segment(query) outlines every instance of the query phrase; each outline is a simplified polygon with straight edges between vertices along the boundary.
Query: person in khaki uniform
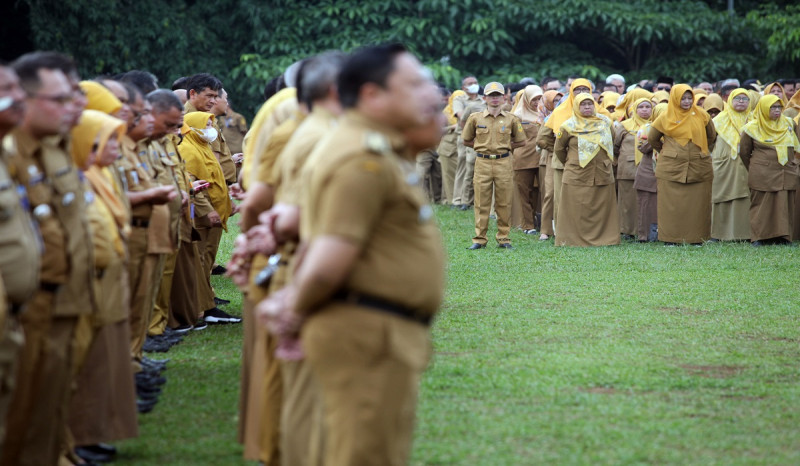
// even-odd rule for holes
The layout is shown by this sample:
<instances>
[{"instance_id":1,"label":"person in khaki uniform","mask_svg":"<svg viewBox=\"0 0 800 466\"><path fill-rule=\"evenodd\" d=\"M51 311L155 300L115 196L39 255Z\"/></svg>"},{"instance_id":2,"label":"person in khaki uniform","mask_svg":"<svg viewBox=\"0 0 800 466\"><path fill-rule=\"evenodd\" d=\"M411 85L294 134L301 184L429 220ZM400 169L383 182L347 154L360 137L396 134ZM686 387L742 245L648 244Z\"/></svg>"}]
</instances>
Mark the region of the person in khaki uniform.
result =
<instances>
[{"instance_id":1,"label":"person in khaki uniform","mask_svg":"<svg viewBox=\"0 0 800 466\"><path fill-rule=\"evenodd\" d=\"M459 128L458 121L453 112L453 101L460 96L467 96L463 90L456 90L449 96L447 105L443 111L446 118L446 125L445 132L436 150L439 155L439 160L442 174L443 194L442 203L447 205L456 206L454 202L455 196L455 184L456 172L458 161L458 144Z\"/></svg>"},{"instance_id":2,"label":"person in khaki uniform","mask_svg":"<svg viewBox=\"0 0 800 466\"><path fill-rule=\"evenodd\" d=\"M171 146L170 133L183 126L183 107L177 97L170 91L161 89L152 92L146 97L152 108L154 126L150 138L149 151L151 155L152 166L156 168L156 178L161 186L172 186L180 194L166 204L169 209L169 224L158 227L160 246L158 250L163 256L163 269L159 282L159 287L149 325L148 335L163 335L169 319L169 307L172 284L180 239L180 218L188 203L188 193L182 189L178 182L179 172L179 160L174 146ZM168 150L169 145L173 150Z\"/></svg>"},{"instance_id":3,"label":"person in khaki uniform","mask_svg":"<svg viewBox=\"0 0 800 466\"><path fill-rule=\"evenodd\" d=\"M465 125L462 135L465 145L474 149L477 156L474 181L475 201L475 236L469 249L485 248L487 241L486 237L493 194L494 195L498 229L496 239L500 248L512 248L509 237L511 214L511 205L513 193L513 166L510 150L525 145L526 135L519 118L501 109L504 93L503 85L494 81L486 85L484 89L489 109L471 115Z\"/></svg>"},{"instance_id":4,"label":"person in khaki uniform","mask_svg":"<svg viewBox=\"0 0 800 466\"><path fill-rule=\"evenodd\" d=\"M750 238L754 246L773 244L790 244L793 240L793 230L795 193L799 186L797 153L800 147L798 137L798 125L791 119L782 115L783 105L776 95L766 95L760 99L753 115L753 120L744 126L739 146L741 159L748 171L748 184L751 190L750 197Z\"/></svg>"},{"instance_id":5,"label":"person in khaki uniform","mask_svg":"<svg viewBox=\"0 0 800 466\"><path fill-rule=\"evenodd\" d=\"M25 116L22 124L11 133L9 165L16 181L27 190L30 210L39 224L44 246L38 287L21 318L26 340L20 360L16 387L7 417L7 427L0 465L33 465L56 464L65 442L69 398L75 370L73 348L76 327L81 316L93 313L96 306L92 298L91 241L85 207L91 196L85 196L81 180L67 152L69 130L78 120L85 102L72 87L65 74L43 53L37 52L20 57L13 66L27 95Z\"/></svg>"},{"instance_id":6,"label":"person in khaki uniform","mask_svg":"<svg viewBox=\"0 0 800 466\"><path fill-rule=\"evenodd\" d=\"M247 122L244 116L234 111L228 98L228 109L224 116L220 118L221 122L222 131L236 167L236 179L238 180L242 165L243 159L243 146L244 136L247 134L248 128Z\"/></svg>"},{"instance_id":7,"label":"person in khaki uniform","mask_svg":"<svg viewBox=\"0 0 800 466\"><path fill-rule=\"evenodd\" d=\"M465 146L461 134L466 121L465 110L475 107L473 111L482 111L487 107L479 93L480 88L477 79L473 76L467 76L462 81L462 90L467 95L454 98L452 106L453 113L458 122L456 130L457 142L457 161L454 186L453 204L458 205L461 210L467 210L473 202L473 177L475 158L474 149Z\"/></svg>"},{"instance_id":8,"label":"person in khaki uniform","mask_svg":"<svg viewBox=\"0 0 800 466\"><path fill-rule=\"evenodd\" d=\"M338 80L339 96L346 113L336 131L322 141L314 152L327 154L315 159L301 209L301 240L308 246L290 286L269 298L277 310L287 310L283 325L272 326L278 335L296 335L302 324L301 345L321 394L324 447L314 455L326 465L406 464L409 460L418 382L431 354L429 322L441 303L443 287L443 253L441 239L423 193L413 176L415 148L408 151L402 131L422 126L438 131L430 145L434 145L440 136L437 109L429 104L436 101L436 88L422 76L420 63L400 45L371 46L357 51L345 62ZM265 307L263 317L274 315Z\"/></svg>"},{"instance_id":9,"label":"person in khaki uniform","mask_svg":"<svg viewBox=\"0 0 800 466\"><path fill-rule=\"evenodd\" d=\"M19 188L9 171L15 165L8 165L8 159L15 156L0 145L0 452L5 434L6 416L16 382L17 363L24 340L19 318L27 302L38 288L40 262L39 233L30 214L22 205L28 201L24 193L20 194ZM24 115L25 94L20 87L16 73L8 66L0 65L0 99L7 99L6 103L0 106L0 141L20 123Z\"/></svg>"},{"instance_id":10,"label":"person in khaki uniform","mask_svg":"<svg viewBox=\"0 0 800 466\"><path fill-rule=\"evenodd\" d=\"M540 86L530 85L524 88L513 114L520 118L526 137L526 144L513 152L513 163L515 187L520 204L522 221L521 226L525 234L535 234L537 211L539 203L539 192L541 187L538 183L540 167L540 152L535 143L542 120L539 111L539 106L543 92Z\"/></svg>"},{"instance_id":11,"label":"person in khaki uniform","mask_svg":"<svg viewBox=\"0 0 800 466\"><path fill-rule=\"evenodd\" d=\"M711 220L713 168L710 153L713 149L717 134L713 123L706 111L694 105L692 88L685 84L678 84L671 88L667 110L651 125L648 135L648 141L654 150L659 153L655 171L658 195L658 239L668 244L685 243L699 244L710 238Z\"/></svg>"},{"instance_id":12,"label":"person in khaki uniform","mask_svg":"<svg viewBox=\"0 0 800 466\"><path fill-rule=\"evenodd\" d=\"M210 112L217 118L216 123L216 128L218 132L218 136L212 145L212 149L220 162L226 182L229 186L237 182L237 168L232 156L232 151L227 143L224 128L224 124L220 117L224 117L228 109L228 95L224 88L220 88L218 96L215 103Z\"/></svg>"}]
</instances>

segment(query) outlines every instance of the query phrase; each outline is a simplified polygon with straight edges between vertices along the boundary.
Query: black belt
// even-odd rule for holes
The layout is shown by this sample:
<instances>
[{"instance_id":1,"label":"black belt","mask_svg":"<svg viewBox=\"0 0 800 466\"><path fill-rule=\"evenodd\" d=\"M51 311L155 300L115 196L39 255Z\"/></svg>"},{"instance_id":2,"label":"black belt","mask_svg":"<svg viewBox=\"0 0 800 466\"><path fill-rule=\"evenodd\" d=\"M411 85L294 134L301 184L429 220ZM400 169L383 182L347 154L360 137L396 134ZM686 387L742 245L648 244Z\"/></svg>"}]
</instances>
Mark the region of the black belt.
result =
<instances>
[{"instance_id":1,"label":"black belt","mask_svg":"<svg viewBox=\"0 0 800 466\"><path fill-rule=\"evenodd\" d=\"M56 283L48 282L41 282L40 285L40 289L42 290L53 294L57 292L61 285Z\"/></svg>"},{"instance_id":2,"label":"black belt","mask_svg":"<svg viewBox=\"0 0 800 466\"><path fill-rule=\"evenodd\" d=\"M490 159L494 160L497 159L501 159L509 156L510 154L511 153L507 152L506 153L498 155L493 155L477 153L476 154L478 157Z\"/></svg>"},{"instance_id":3,"label":"black belt","mask_svg":"<svg viewBox=\"0 0 800 466\"><path fill-rule=\"evenodd\" d=\"M149 226L149 219L139 218L132 218L131 221L131 225L132 227L143 228L148 228Z\"/></svg>"},{"instance_id":4,"label":"black belt","mask_svg":"<svg viewBox=\"0 0 800 466\"><path fill-rule=\"evenodd\" d=\"M354 292L340 291L333 295L333 300L343 301L348 303L371 308L380 311L395 315L429 326L433 317L429 315L420 314L418 311L383 299Z\"/></svg>"}]
</instances>

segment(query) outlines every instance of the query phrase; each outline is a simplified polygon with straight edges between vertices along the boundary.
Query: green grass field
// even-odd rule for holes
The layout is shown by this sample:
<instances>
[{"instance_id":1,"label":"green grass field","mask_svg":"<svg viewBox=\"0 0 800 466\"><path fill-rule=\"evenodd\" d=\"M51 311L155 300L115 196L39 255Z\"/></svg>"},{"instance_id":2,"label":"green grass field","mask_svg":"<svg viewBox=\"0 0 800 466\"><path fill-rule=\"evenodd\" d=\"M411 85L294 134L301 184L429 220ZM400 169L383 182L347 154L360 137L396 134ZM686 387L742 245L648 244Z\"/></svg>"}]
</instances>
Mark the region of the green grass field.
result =
<instances>
[{"instance_id":1,"label":"green grass field","mask_svg":"<svg viewBox=\"0 0 800 466\"><path fill-rule=\"evenodd\" d=\"M800 287L798 283L800 248L782 246L754 248L746 244L708 244L700 248L631 243L605 248L561 248L514 231L512 252L490 246L485 250L467 251L472 233L472 214L439 207L437 211L449 257L447 295L433 330L435 354L421 388L412 465L663 464L686 465L800 464ZM141 437L120 443L119 464L245 465L236 437L241 325L197 331L165 355L171 359L165 393L153 412L141 417ZM227 308L238 314L242 298L227 279L214 278L218 294L233 301ZM228 258L234 231L224 237L220 261Z\"/></svg>"}]
</instances>

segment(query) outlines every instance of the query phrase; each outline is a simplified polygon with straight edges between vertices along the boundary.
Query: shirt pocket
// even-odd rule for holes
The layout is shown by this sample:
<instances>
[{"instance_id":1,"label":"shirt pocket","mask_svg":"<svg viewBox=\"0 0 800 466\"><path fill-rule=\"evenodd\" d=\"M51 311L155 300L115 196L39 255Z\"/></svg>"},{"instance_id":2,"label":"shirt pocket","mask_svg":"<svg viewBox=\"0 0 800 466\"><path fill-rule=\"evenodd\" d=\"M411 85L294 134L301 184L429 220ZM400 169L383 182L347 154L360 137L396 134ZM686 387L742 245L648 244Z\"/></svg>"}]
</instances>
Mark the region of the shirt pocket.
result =
<instances>
[{"instance_id":1,"label":"shirt pocket","mask_svg":"<svg viewBox=\"0 0 800 466\"><path fill-rule=\"evenodd\" d=\"M475 132L476 133L475 142L477 144L484 145L488 145L490 142L490 131L488 127L483 126L477 126Z\"/></svg>"}]
</instances>

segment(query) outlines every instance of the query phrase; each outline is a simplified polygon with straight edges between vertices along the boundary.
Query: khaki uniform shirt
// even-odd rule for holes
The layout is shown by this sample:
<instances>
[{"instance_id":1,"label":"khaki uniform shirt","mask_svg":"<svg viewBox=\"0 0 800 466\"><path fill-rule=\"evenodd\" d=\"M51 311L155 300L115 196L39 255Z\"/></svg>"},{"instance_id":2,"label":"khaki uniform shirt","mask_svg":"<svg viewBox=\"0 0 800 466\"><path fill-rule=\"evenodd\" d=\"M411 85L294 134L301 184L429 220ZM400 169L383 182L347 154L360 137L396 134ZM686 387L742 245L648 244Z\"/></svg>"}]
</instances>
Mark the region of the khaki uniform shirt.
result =
<instances>
[{"instance_id":1,"label":"khaki uniform shirt","mask_svg":"<svg viewBox=\"0 0 800 466\"><path fill-rule=\"evenodd\" d=\"M176 198L166 204L169 212L169 224L164 226L158 226L162 231L159 235L164 250L169 249L173 250L178 247L180 230L180 220L182 205L181 187L178 181L178 168L180 162L177 157L177 151L173 150L171 155L167 149L167 144L172 145L168 135L157 141L150 141L148 145L148 152L155 171L158 184L164 186L173 186L179 194Z\"/></svg>"},{"instance_id":2,"label":"khaki uniform shirt","mask_svg":"<svg viewBox=\"0 0 800 466\"><path fill-rule=\"evenodd\" d=\"M303 207L303 224L300 232L311 241L320 236L333 236L347 240L358 246L361 251L342 289L382 299L428 315L435 313L441 302L444 284L444 256L440 233L433 219L433 213L415 175L414 163L398 156L404 148L404 138L392 129L381 126L355 111L349 111L335 132L315 149L315 153L326 153L325 157L316 158Z\"/></svg>"},{"instance_id":3,"label":"khaki uniform shirt","mask_svg":"<svg viewBox=\"0 0 800 466\"><path fill-rule=\"evenodd\" d=\"M125 190L131 192L142 192L155 186L150 174L149 165L145 166L140 162L138 155L137 143L126 135L120 140L120 147L121 157L114 164L124 184ZM149 221L152 211L152 204L143 203L131 207L131 215L133 219L145 220Z\"/></svg>"},{"instance_id":4,"label":"khaki uniform shirt","mask_svg":"<svg viewBox=\"0 0 800 466\"><path fill-rule=\"evenodd\" d=\"M536 145L536 141L540 126L538 123L522 120L521 123L526 136L526 144L513 150L513 169L518 170L538 168L540 164L540 153Z\"/></svg>"},{"instance_id":5,"label":"khaki uniform shirt","mask_svg":"<svg viewBox=\"0 0 800 466\"><path fill-rule=\"evenodd\" d=\"M523 142L527 139L519 117L502 110L496 117L486 110L471 115L465 124L462 135L464 141L474 141L473 148L478 154L495 155L501 155L510 151L512 142Z\"/></svg>"},{"instance_id":6,"label":"khaki uniform shirt","mask_svg":"<svg viewBox=\"0 0 800 466\"><path fill-rule=\"evenodd\" d=\"M792 148L787 149L788 162L784 165L779 164L777 153L774 147L765 144L753 139L748 133L743 133L740 142L740 157L748 171L748 185L750 189L765 192L776 192L786 190L796 190L800 185L800 178L798 178L798 161ZM661 157L657 162L661 164Z\"/></svg>"},{"instance_id":7,"label":"khaki uniform shirt","mask_svg":"<svg viewBox=\"0 0 800 466\"><path fill-rule=\"evenodd\" d=\"M465 110L470 109L472 112L485 110L486 106L485 102L479 96L474 99L470 99L466 96L459 96L453 100L453 113L460 119L461 123L456 126L456 133L461 134L463 125L466 120L465 117Z\"/></svg>"},{"instance_id":8,"label":"khaki uniform shirt","mask_svg":"<svg viewBox=\"0 0 800 466\"><path fill-rule=\"evenodd\" d=\"M8 153L0 146L0 280L5 286L5 297L11 306L23 306L39 286L40 256L42 244L38 228L31 217L29 201L24 186L16 184L8 168L18 168L14 165L8 165L15 154ZM8 138L9 146L13 146L13 140ZM0 304L5 305L6 300L0 298Z\"/></svg>"},{"instance_id":9,"label":"khaki uniform shirt","mask_svg":"<svg viewBox=\"0 0 800 466\"><path fill-rule=\"evenodd\" d=\"M277 127L271 136L263 153L258 155L258 163L254 180L261 183L270 184L275 181L273 172L280 155L286 146L289 140L306 116L304 113L297 112L293 117L282 123Z\"/></svg>"},{"instance_id":10,"label":"khaki uniform shirt","mask_svg":"<svg viewBox=\"0 0 800 466\"><path fill-rule=\"evenodd\" d=\"M233 154L242 153L243 149L242 145L244 137L248 130L246 119L240 114L229 110L227 115L219 118L222 123L222 130L229 148Z\"/></svg>"},{"instance_id":11,"label":"khaki uniform shirt","mask_svg":"<svg viewBox=\"0 0 800 466\"><path fill-rule=\"evenodd\" d=\"M659 153L655 171L656 178L679 183L692 183L713 180L713 168L710 153L703 154L700 147L690 141L684 145L679 144L676 140L662 133L651 125L648 136L648 140L655 151ZM707 144L709 151L713 151L715 141L717 136L713 121L709 121L706 127Z\"/></svg>"},{"instance_id":12,"label":"khaki uniform shirt","mask_svg":"<svg viewBox=\"0 0 800 466\"><path fill-rule=\"evenodd\" d=\"M55 306L52 311L54 316L76 316L94 312L95 306L92 285L94 278L91 236L85 206L94 201L93 194L85 192L82 176L74 165L66 149L68 143L59 137L50 137L38 140L18 128L11 133L17 155L9 160L18 183L26 188L32 214L39 224L44 246L41 263L40 282L49 285L60 285L55 297Z\"/></svg>"},{"instance_id":13,"label":"khaki uniform shirt","mask_svg":"<svg viewBox=\"0 0 800 466\"><path fill-rule=\"evenodd\" d=\"M602 186L614 184L613 164L606 151L602 148L584 168L580 166L578 151L578 138L565 131L561 131L560 136L556 140L554 146L554 156L564 164L564 170L562 184L577 186Z\"/></svg>"}]
</instances>

